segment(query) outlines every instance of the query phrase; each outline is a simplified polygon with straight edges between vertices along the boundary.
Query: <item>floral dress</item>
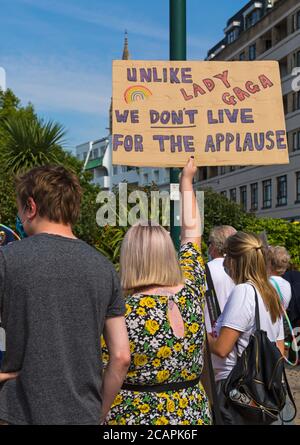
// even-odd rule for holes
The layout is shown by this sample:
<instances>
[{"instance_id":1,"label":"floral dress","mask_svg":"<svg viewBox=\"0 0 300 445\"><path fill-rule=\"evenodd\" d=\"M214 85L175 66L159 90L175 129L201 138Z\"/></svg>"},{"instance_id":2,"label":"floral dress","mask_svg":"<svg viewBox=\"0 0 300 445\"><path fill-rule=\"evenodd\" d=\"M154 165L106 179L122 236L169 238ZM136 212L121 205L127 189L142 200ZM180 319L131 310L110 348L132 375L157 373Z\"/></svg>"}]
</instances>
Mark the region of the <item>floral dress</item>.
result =
<instances>
[{"instance_id":1,"label":"floral dress","mask_svg":"<svg viewBox=\"0 0 300 445\"><path fill-rule=\"evenodd\" d=\"M181 247L179 257L185 280L185 287L180 291L172 296L173 301L177 304L184 322L185 332L184 337L178 337L174 334L168 318L168 296L137 294L127 297L126 302L126 322L129 335L131 354L131 364L125 382L129 384L153 385L194 380L201 374L203 366L204 344L205 336L204 313L205 272L201 255L199 248L190 242ZM149 392L136 392L122 389L116 398L106 421L110 425L136 425L140 424L153 425L207 425L211 424L211 415L208 399L200 382L195 386L175 391L168 391L159 393ZM107 351L103 341L103 362L107 361L108 357Z\"/></svg>"}]
</instances>

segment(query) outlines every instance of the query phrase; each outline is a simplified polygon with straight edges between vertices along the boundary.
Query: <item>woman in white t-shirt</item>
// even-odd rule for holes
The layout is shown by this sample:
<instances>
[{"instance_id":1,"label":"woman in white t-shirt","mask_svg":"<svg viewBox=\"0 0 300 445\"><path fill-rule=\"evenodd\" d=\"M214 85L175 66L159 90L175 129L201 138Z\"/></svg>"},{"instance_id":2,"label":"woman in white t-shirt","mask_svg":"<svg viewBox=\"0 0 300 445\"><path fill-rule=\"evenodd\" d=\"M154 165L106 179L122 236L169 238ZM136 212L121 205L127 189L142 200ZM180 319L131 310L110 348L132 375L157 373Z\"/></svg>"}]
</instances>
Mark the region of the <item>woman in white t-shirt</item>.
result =
<instances>
[{"instance_id":1,"label":"woman in white t-shirt","mask_svg":"<svg viewBox=\"0 0 300 445\"><path fill-rule=\"evenodd\" d=\"M225 270L235 282L236 286L230 295L223 312L217 322L217 338L207 335L211 351L216 356L215 369L218 393L222 395L222 387L226 379L237 362L237 354L241 355L243 351L248 345L251 334L255 332L255 294L253 286L255 286L258 297L261 329L266 331L270 340L277 343L278 348L284 354L284 337L281 306L277 293L268 280L267 267L267 251L258 235L239 232L228 238L226 245L226 255L224 263ZM235 423L228 412L228 417L224 419L226 423ZM220 409L223 415L225 410ZM222 398L219 402L222 406Z\"/></svg>"},{"instance_id":2,"label":"woman in white t-shirt","mask_svg":"<svg viewBox=\"0 0 300 445\"><path fill-rule=\"evenodd\" d=\"M275 288L283 300L282 302L285 309L287 309L289 305L290 301L292 297L292 292L290 283L282 277L288 268L290 263L290 256L288 252L285 247L279 246L269 246L268 253L268 271L270 278L271 283Z\"/></svg>"}]
</instances>

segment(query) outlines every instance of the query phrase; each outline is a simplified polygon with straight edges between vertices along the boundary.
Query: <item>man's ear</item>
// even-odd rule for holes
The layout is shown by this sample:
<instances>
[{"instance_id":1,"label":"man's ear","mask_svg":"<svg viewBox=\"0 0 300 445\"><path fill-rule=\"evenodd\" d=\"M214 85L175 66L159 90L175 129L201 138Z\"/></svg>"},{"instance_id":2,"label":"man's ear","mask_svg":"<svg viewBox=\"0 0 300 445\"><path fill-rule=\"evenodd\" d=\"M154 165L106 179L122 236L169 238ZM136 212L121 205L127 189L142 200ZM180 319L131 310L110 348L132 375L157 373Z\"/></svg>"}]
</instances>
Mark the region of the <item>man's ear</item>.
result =
<instances>
[{"instance_id":1,"label":"man's ear","mask_svg":"<svg viewBox=\"0 0 300 445\"><path fill-rule=\"evenodd\" d=\"M31 197L29 197L27 203L27 210L29 219L33 219L37 214L37 207L35 202L33 198Z\"/></svg>"}]
</instances>

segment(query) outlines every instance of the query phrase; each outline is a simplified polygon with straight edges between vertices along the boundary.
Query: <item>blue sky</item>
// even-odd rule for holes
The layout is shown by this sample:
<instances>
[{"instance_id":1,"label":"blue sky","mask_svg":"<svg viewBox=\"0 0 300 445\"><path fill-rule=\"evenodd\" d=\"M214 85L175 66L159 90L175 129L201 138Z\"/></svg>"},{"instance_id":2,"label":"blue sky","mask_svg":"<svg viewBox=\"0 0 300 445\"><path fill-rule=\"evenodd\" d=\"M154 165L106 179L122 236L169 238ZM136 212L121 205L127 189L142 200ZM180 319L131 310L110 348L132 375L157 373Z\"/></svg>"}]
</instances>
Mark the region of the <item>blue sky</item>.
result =
<instances>
[{"instance_id":1,"label":"blue sky","mask_svg":"<svg viewBox=\"0 0 300 445\"><path fill-rule=\"evenodd\" d=\"M124 37L124 29L128 30L131 59L158 60L168 59L169 55L168 42L169 0L152 0L146 1L126 0L0 0L1 10L0 43L0 65L6 69L8 87L14 91L24 104L32 102L40 116L49 119L57 120L67 128L67 148L73 150L77 144L107 136L108 112L111 94L111 69L112 59L121 59ZM187 0L188 25L188 58L192 60L200 60L204 58L208 49L222 38L227 19L246 4L246 0Z\"/></svg>"}]
</instances>

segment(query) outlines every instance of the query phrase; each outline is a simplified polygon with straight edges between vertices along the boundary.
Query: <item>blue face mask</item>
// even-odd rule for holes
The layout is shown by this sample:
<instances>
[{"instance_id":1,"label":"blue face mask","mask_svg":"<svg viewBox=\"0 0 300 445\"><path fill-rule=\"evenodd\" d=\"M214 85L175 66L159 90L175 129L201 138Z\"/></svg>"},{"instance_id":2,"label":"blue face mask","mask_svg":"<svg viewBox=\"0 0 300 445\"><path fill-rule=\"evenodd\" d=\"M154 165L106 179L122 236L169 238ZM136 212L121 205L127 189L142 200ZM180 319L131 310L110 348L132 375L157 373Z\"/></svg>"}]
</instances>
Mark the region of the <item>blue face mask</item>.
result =
<instances>
[{"instance_id":1,"label":"blue face mask","mask_svg":"<svg viewBox=\"0 0 300 445\"><path fill-rule=\"evenodd\" d=\"M16 220L16 229L22 240L23 239L27 237L29 236L25 232L23 224L19 216L20 215L17 215Z\"/></svg>"}]
</instances>

